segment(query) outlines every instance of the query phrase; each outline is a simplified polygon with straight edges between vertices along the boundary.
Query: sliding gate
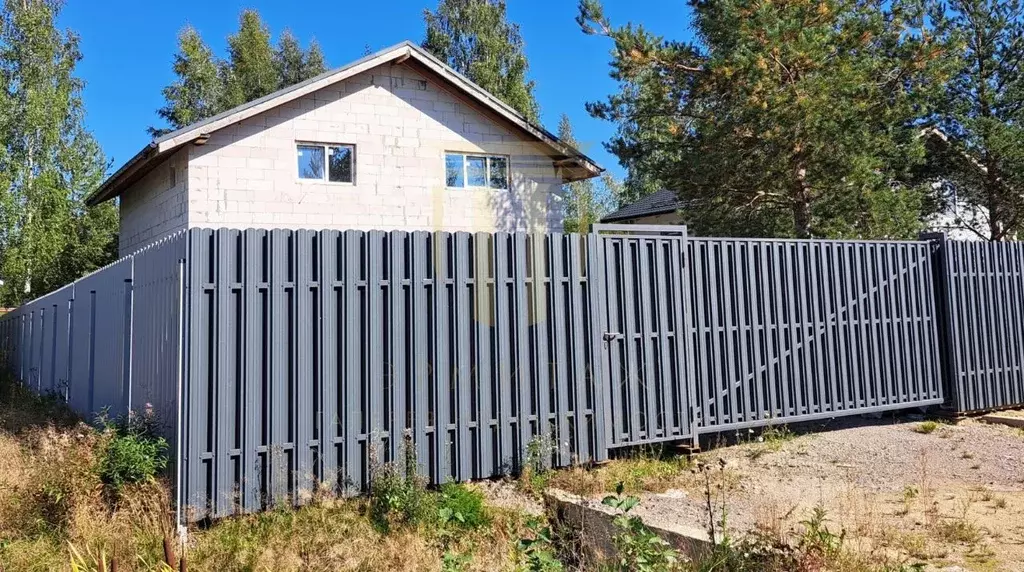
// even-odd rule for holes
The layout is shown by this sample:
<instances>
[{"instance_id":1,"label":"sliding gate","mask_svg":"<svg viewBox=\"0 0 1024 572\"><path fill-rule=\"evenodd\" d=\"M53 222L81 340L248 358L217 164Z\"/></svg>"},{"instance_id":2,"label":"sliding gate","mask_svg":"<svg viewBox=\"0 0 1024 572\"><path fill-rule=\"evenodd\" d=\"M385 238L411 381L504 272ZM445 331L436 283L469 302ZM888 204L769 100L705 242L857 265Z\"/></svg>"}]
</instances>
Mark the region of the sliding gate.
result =
<instances>
[{"instance_id":1,"label":"sliding gate","mask_svg":"<svg viewBox=\"0 0 1024 572\"><path fill-rule=\"evenodd\" d=\"M594 352L600 359L606 397L605 423L608 428L608 446L615 447L686 439L694 435L692 407L695 401L695 387L686 373L690 362L686 332L688 296L686 260L686 228L681 226L635 225L595 225L593 230L598 236L600 284L601 352Z\"/></svg>"}]
</instances>

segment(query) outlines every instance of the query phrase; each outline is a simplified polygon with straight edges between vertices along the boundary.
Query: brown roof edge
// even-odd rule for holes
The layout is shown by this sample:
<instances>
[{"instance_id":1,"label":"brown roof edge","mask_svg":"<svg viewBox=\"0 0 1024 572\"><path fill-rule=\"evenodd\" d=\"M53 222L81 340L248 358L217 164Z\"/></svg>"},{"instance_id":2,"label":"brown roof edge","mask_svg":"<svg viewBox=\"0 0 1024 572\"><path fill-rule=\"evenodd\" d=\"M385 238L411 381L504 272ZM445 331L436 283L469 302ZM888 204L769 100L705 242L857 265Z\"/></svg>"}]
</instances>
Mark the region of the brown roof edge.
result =
<instances>
[{"instance_id":1,"label":"brown roof edge","mask_svg":"<svg viewBox=\"0 0 1024 572\"><path fill-rule=\"evenodd\" d=\"M140 171L144 169L148 172L151 168L149 161L157 151L157 146L156 142L150 142L140 151L103 182L99 187L85 198L85 205L94 206L119 195L125 187L135 182L141 175Z\"/></svg>"}]
</instances>

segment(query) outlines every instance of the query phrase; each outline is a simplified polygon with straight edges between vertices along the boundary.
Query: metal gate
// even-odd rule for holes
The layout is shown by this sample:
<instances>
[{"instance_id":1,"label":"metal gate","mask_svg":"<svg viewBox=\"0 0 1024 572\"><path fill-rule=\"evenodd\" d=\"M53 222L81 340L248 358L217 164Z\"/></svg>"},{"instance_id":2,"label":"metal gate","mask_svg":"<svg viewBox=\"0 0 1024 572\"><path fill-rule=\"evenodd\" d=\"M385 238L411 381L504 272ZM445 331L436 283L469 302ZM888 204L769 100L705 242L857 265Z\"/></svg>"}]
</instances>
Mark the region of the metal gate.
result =
<instances>
[{"instance_id":1,"label":"metal gate","mask_svg":"<svg viewBox=\"0 0 1024 572\"><path fill-rule=\"evenodd\" d=\"M692 405L695 400L694 383L688 383L690 359L686 335L688 292L686 261L686 227L677 226L643 225L594 225L593 231L599 235L600 276L601 358L604 387L607 392L606 425L609 429L608 444L612 447L686 439L695 435Z\"/></svg>"}]
</instances>

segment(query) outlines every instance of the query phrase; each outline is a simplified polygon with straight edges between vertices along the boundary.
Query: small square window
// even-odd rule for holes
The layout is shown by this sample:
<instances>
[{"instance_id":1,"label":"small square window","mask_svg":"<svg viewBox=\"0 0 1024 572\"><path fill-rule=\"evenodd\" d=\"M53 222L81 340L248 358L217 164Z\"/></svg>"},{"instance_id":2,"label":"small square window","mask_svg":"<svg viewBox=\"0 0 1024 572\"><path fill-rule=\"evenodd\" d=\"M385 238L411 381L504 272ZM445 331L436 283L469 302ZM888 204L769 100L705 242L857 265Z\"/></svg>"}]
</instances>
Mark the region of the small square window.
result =
<instances>
[{"instance_id":1,"label":"small square window","mask_svg":"<svg viewBox=\"0 0 1024 572\"><path fill-rule=\"evenodd\" d=\"M464 171L464 156L460 154L447 154L445 163L446 171L446 187L460 188L465 186Z\"/></svg>"},{"instance_id":2,"label":"small square window","mask_svg":"<svg viewBox=\"0 0 1024 572\"><path fill-rule=\"evenodd\" d=\"M354 145L332 145L304 143L297 144L298 178L305 180L316 180L333 182L350 183L354 182Z\"/></svg>"},{"instance_id":3,"label":"small square window","mask_svg":"<svg viewBox=\"0 0 1024 572\"><path fill-rule=\"evenodd\" d=\"M297 150L299 179L307 179L322 180L324 177L324 147L320 146L306 145L298 145Z\"/></svg>"}]
</instances>

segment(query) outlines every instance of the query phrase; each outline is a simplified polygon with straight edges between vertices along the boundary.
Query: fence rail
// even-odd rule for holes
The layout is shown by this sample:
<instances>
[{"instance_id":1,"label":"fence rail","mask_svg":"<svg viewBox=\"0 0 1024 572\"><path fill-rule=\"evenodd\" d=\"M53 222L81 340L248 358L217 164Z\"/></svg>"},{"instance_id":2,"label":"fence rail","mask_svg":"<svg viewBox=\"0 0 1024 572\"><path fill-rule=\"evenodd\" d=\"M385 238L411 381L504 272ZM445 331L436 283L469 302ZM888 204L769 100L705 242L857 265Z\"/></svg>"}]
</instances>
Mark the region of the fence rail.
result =
<instances>
[{"instance_id":1,"label":"fence rail","mask_svg":"<svg viewBox=\"0 0 1024 572\"><path fill-rule=\"evenodd\" d=\"M591 234L460 233L193 229L175 235L0 317L0 344L12 372L36 391L57 393L86 418L105 408L115 415L153 405L174 447L179 514L184 521L260 510L275 503L302 504L319 485L345 495L365 488L376 464L415 458L415 470L434 483L490 477L515 471L530 462L553 465L605 460L614 447L694 439L702 433L944 403L959 412L1024 405L1024 252L1021 244L959 243L932 234L917 242L692 238L683 227L597 225Z\"/></svg>"}]
</instances>

